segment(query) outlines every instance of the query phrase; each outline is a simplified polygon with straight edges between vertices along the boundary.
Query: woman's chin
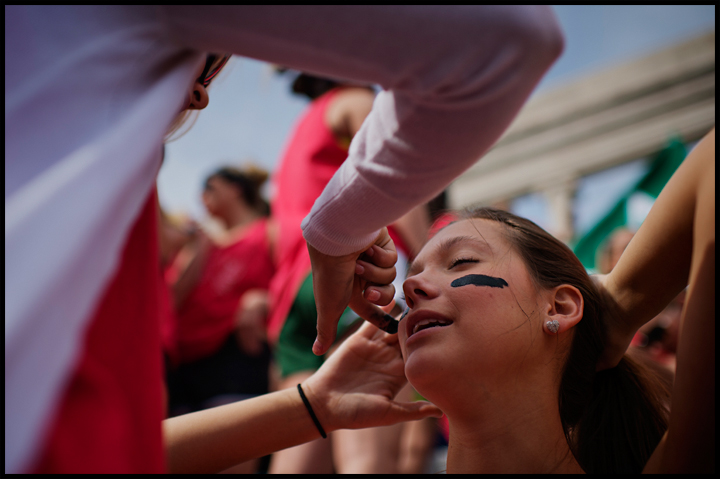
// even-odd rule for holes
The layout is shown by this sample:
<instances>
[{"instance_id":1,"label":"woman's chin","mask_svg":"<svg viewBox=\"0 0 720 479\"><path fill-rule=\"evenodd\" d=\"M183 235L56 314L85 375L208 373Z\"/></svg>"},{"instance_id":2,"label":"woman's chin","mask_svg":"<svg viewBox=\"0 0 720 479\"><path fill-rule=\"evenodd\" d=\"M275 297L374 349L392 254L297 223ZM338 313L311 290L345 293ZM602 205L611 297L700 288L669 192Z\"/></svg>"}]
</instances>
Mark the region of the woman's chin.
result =
<instances>
[{"instance_id":1,"label":"woman's chin","mask_svg":"<svg viewBox=\"0 0 720 479\"><path fill-rule=\"evenodd\" d=\"M407 357L405 364L405 375L409 382L418 393L428 400L437 405L437 397L439 393L444 397L441 391L446 391L459 379L454 377L454 372L449 358L440 358L434 355L428 354L422 354L417 351Z\"/></svg>"}]
</instances>

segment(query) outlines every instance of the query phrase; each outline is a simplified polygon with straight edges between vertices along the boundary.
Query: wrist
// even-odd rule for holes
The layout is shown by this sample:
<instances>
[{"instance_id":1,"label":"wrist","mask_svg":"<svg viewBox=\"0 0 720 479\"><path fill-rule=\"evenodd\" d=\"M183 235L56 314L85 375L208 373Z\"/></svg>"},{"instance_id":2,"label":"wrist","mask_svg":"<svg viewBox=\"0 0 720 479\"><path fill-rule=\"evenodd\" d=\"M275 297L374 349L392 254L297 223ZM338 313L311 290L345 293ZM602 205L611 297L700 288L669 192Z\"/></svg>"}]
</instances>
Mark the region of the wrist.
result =
<instances>
[{"instance_id":1,"label":"wrist","mask_svg":"<svg viewBox=\"0 0 720 479\"><path fill-rule=\"evenodd\" d=\"M651 306L647 301L643 294L629 286L619 286L611 272L606 277L603 282L608 295L610 304L608 306L616 319L616 323L614 326L627 336L633 336L644 324L655 316Z\"/></svg>"},{"instance_id":2,"label":"wrist","mask_svg":"<svg viewBox=\"0 0 720 479\"><path fill-rule=\"evenodd\" d=\"M313 409L302 388L301 384L297 384L297 389L299 394L310 417L317 429L322 438L327 439L327 434L322 426L315 413Z\"/></svg>"},{"instance_id":3,"label":"wrist","mask_svg":"<svg viewBox=\"0 0 720 479\"><path fill-rule=\"evenodd\" d=\"M329 433L340 428L336 424L328 406L328 399L326 395L322 393L324 388L320 387L313 381L313 376L302 382L301 385L304 394L318 421L325 433Z\"/></svg>"}]
</instances>

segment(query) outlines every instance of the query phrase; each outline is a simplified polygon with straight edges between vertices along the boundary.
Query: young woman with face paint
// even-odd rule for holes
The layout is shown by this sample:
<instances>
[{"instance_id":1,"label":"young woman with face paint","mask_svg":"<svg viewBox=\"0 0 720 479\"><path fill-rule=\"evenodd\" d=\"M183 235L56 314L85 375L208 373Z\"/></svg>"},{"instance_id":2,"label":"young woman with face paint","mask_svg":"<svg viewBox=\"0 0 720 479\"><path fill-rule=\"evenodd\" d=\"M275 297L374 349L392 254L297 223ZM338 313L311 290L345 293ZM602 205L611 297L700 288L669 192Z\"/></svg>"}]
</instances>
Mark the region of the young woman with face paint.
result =
<instances>
[{"instance_id":1,"label":"young woman with face paint","mask_svg":"<svg viewBox=\"0 0 720 479\"><path fill-rule=\"evenodd\" d=\"M557 386L571 336L552 334L545 325L546 321L560 320L566 330L582 319L583 297L576 285L560 284L546 291L538 287L520 253L506 237L506 222L525 221L497 210L481 210L472 215L479 217L456 222L439 231L426 245L411 266L404 288L409 311L400 323L398 332L408 380L424 396L442 409L450 420L450 447L448 455L448 472L582 472L565 439L558 406Z\"/></svg>"},{"instance_id":2,"label":"young woman with face paint","mask_svg":"<svg viewBox=\"0 0 720 479\"><path fill-rule=\"evenodd\" d=\"M410 267L404 289L409 309L400 321L398 334L408 380L420 393L443 410L451 422L447 472L664 472L668 471L714 470L714 130L698 146L674 175L613 272L595 283L569 248L530 221L500 210L482 208L440 230L425 246ZM636 328L650 319L686 285L689 272L690 287L683 315L685 327L679 341L677 374L672 393L672 411L668 414L669 390L655 375L624 353Z\"/></svg>"}]
</instances>

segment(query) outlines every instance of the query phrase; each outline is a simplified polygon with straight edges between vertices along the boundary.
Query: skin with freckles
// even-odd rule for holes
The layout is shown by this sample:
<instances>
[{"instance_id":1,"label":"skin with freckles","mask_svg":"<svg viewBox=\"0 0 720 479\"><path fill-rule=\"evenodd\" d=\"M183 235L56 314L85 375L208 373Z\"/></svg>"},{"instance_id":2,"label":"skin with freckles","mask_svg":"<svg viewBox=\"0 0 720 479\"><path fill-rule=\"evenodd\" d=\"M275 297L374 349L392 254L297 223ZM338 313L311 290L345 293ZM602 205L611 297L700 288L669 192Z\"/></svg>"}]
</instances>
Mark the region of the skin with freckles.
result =
<instances>
[{"instance_id":1,"label":"skin with freckles","mask_svg":"<svg viewBox=\"0 0 720 479\"><path fill-rule=\"evenodd\" d=\"M571 327L582 318L582 296L573 286L562 285L550 290L541 290L534 284L523 261L503 236L503 225L483 219L470 219L453 223L436 234L425 246L411 265L404 289L409 311L400 322L398 333L407 378L419 393L442 409L450 420L450 442L447 472L582 472L568 448L560 421L558 409L558 387L562 366L572 339ZM441 317L452 324L419 330L413 334L411 325L421 318ZM544 327L545 322L555 319L561 324L560 334L550 334Z\"/></svg>"}]
</instances>

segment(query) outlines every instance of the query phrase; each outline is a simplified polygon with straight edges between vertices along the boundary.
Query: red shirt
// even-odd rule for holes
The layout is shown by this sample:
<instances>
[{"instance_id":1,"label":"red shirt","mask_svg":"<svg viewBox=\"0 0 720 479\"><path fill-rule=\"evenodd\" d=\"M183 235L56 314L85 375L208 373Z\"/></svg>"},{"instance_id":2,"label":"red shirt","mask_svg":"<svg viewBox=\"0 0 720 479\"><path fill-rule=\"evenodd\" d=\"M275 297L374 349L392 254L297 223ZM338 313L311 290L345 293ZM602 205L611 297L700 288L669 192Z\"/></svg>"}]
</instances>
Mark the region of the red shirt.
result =
<instances>
[{"instance_id":1,"label":"red shirt","mask_svg":"<svg viewBox=\"0 0 720 479\"><path fill-rule=\"evenodd\" d=\"M229 246L212 248L198 283L176 314L177 326L175 333L180 362L187 363L210 355L217 351L235 327L235 315L242 296L248 291L254 289L268 289L275 268L271 256L267 228L267 220L261 219L252 224L241 238Z\"/></svg>"},{"instance_id":2,"label":"red shirt","mask_svg":"<svg viewBox=\"0 0 720 479\"><path fill-rule=\"evenodd\" d=\"M270 288L272 306L268 323L268 333L271 340L277 339L300 286L311 270L311 263L300 225L331 178L348 156L348 150L340 145L325 122L325 113L333 98L343 88L335 88L315 99L309 106L297 124L273 178L276 193L271 206L272 214L278 224L278 242L277 247L278 269Z\"/></svg>"},{"instance_id":3,"label":"red shirt","mask_svg":"<svg viewBox=\"0 0 720 479\"><path fill-rule=\"evenodd\" d=\"M161 282L156 206L156 191L154 188L130 232L124 247L119 268L103 295L86 332L82 354L59 404L33 472L40 473L160 473L166 470L161 435L161 422L164 418L161 354L159 332L159 298Z\"/></svg>"},{"instance_id":4,"label":"red shirt","mask_svg":"<svg viewBox=\"0 0 720 479\"><path fill-rule=\"evenodd\" d=\"M162 348L174 366L179 365L180 356L177 338L177 319L171 285L178 279L177 271L172 264L165 269L163 274L164 280L161 289L159 301L160 305L160 332Z\"/></svg>"}]
</instances>

